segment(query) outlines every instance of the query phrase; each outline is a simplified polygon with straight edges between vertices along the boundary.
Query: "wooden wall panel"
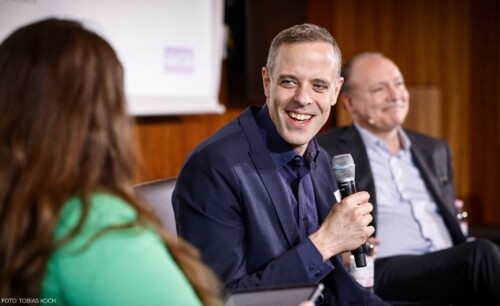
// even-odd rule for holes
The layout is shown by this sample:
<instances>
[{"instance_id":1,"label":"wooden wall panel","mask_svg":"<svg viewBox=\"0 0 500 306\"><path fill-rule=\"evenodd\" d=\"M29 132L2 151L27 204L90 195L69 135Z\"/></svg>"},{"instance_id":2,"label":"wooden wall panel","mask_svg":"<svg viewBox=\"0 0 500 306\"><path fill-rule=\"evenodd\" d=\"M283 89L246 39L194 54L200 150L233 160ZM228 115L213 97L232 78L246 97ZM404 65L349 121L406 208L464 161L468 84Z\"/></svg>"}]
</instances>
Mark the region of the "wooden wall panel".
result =
<instances>
[{"instance_id":1,"label":"wooden wall panel","mask_svg":"<svg viewBox=\"0 0 500 306\"><path fill-rule=\"evenodd\" d=\"M194 148L201 142L228 122L235 118L243 109L227 109L225 113L220 115L191 115L166 117L138 118L134 128L137 138L139 155L140 153L143 163L137 182L143 182L166 177L177 176L185 159Z\"/></svg>"},{"instance_id":2,"label":"wooden wall panel","mask_svg":"<svg viewBox=\"0 0 500 306\"><path fill-rule=\"evenodd\" d=\"M499 203L500 195L499 183L500 179L500 117L500 24L500 3L495 0L485 0L483 1L473 1L471 9L472 23L472 38L471 45L472 61L471 82L473 90L470 103L471 131L470 146L472 150L470 166L471 172L471 197L476 205L471 207L474 216L479 215L484 224L500 224L500 207Z\"/></svg>"},{"instance_id":3,"label":"wooden wall panel","mask_svg":"<svg viewBox=\"0 0 500 306\"><path fill-rule=\"evenodd\" d=\"M410 106L410 111L403 126L406 128L418 131L434 137L440 138L444 137L441 121L443 114L442 100L440 87L432 86L420 86L414 87L407 88L411 97Z\"/></svg>"}]
</instances>

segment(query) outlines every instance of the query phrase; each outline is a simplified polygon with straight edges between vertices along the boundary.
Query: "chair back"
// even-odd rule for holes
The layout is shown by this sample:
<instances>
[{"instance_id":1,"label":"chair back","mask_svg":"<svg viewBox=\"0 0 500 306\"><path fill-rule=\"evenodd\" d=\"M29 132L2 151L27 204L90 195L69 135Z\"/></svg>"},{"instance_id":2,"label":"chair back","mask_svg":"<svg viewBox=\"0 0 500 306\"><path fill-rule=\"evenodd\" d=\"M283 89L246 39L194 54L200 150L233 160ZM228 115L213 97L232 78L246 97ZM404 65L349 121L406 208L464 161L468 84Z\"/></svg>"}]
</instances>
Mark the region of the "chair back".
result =
<instances>
[{"instance_id":1,"label":"chair back","mask_svg":"<svg viewBox=\"0 0 500 306\"><path fill-rule=\"evenodd\" d=\"M153 211L160 220L165 228L175 235L176 235L176 226L174 212L171 198L178 177L170 177L142 183L135 186L135 189L138 195L147 203L151 206Z\"/></svg>"}]
</instances>

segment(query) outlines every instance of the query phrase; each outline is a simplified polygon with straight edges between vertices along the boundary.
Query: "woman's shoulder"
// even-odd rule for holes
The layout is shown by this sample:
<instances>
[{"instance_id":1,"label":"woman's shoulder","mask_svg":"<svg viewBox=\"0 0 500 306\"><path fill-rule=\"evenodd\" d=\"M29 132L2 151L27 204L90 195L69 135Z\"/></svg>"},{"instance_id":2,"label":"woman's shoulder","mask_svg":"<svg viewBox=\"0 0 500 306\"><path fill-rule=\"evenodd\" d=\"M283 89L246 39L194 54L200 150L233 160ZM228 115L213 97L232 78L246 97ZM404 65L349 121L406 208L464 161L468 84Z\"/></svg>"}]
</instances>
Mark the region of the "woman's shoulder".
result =
<instances>
[{"instance_id":1,"label":"woman's shoulder","mask_svg":"<svg viewBox=\"0 0 500 306\"><path fill-rule=\"evenodd\" d=\"M153 304L157 301L161 304L172 305L199 305L196 295L159 236L153 229L136 222L137 213L131 205L119 197L104 193L95 193L89 199L89 209L82 228L66 243L52 254L48 264L41 295L44 297L57 299L57 303L72 305L94 305ZM59 235L74 229L83 213L82 200L74 196L65 203L58 226Z\"/></svg>"},{"instance_id":2,"label":"woman's shoulder","mask_svg":"<svg viewBox=\"0 0 500 306\"><path fill-rule=\"evenodd\" d=\"M136 219L137 213L131 205L123 199L112 194L99 192L92 194L89 198L85 219L81 229L81 235L86 236L91 235L100 230L112 226L117 226L132 222ZM85 210L82 197L74 196L66 201L60 214L58 224L55 233L55 239L60 238L67 234L77 226Z\"/></svg>"}]
</instances>

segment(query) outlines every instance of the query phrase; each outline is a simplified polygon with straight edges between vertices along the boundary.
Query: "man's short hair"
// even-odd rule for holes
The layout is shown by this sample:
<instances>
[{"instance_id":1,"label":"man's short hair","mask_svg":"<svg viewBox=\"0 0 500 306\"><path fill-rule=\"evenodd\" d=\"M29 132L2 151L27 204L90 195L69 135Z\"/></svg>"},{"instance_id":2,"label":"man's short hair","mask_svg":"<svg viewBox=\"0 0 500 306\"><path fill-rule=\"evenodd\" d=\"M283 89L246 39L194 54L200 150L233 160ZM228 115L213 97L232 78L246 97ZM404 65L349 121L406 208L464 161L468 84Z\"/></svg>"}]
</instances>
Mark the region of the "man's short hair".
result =
<instances>
[{"instance_id":1,"label":"man's short hair","mask_svg":"<svg viewBox=\"0 0 500 306\"><path fill-rule=\"evenodd\" d=\"M305 42L324 42L332 45L338 64L338 76L340 76L340 69L342 62L340 49L337 43L331 34L326 29L316 25L308 23L293 26L282 31L275 36L270 46L266 66L267 70L272 74L274 67L276 58L280 47L285 44Z\"/></svg>"}]
</instances>

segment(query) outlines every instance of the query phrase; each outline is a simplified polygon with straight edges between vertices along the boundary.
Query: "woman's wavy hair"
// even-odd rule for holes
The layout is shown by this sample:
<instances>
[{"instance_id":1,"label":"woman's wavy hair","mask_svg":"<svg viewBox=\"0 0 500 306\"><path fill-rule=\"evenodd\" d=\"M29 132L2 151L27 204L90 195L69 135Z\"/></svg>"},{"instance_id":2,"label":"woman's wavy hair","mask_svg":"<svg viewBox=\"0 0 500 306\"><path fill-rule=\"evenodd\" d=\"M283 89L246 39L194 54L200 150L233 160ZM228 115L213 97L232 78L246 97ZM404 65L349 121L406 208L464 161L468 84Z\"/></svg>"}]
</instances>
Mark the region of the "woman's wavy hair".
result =
<instances>
[{"instance_id":1,"label":"woman's wavy hair","mask_svg":"<svg viewBox=\"0 0 500 306\"><path fill-rule=\"evenodd\" d=\"M187 243L166 232L146 204L141 202L135 194L133 186L138 163L131 131L131 118L126 115L123 68L112 47L101 37L74 21L50 18L22 27L11 34L0 46L0 274L0 297L38 297L49 257L53 251L76 235L84 223L89 209L89 196L96 191L105 191L124 199L137 211L137 221L122 227L144 224L153 225L161 236L169 251L192 285L204 305L219 305L219 282L212 272L201 263L199 253ZM63 204L75 194L83 200L83 213L76 228L63 241L54 241L54 233Z\"/></svg>"}]
</instances>

